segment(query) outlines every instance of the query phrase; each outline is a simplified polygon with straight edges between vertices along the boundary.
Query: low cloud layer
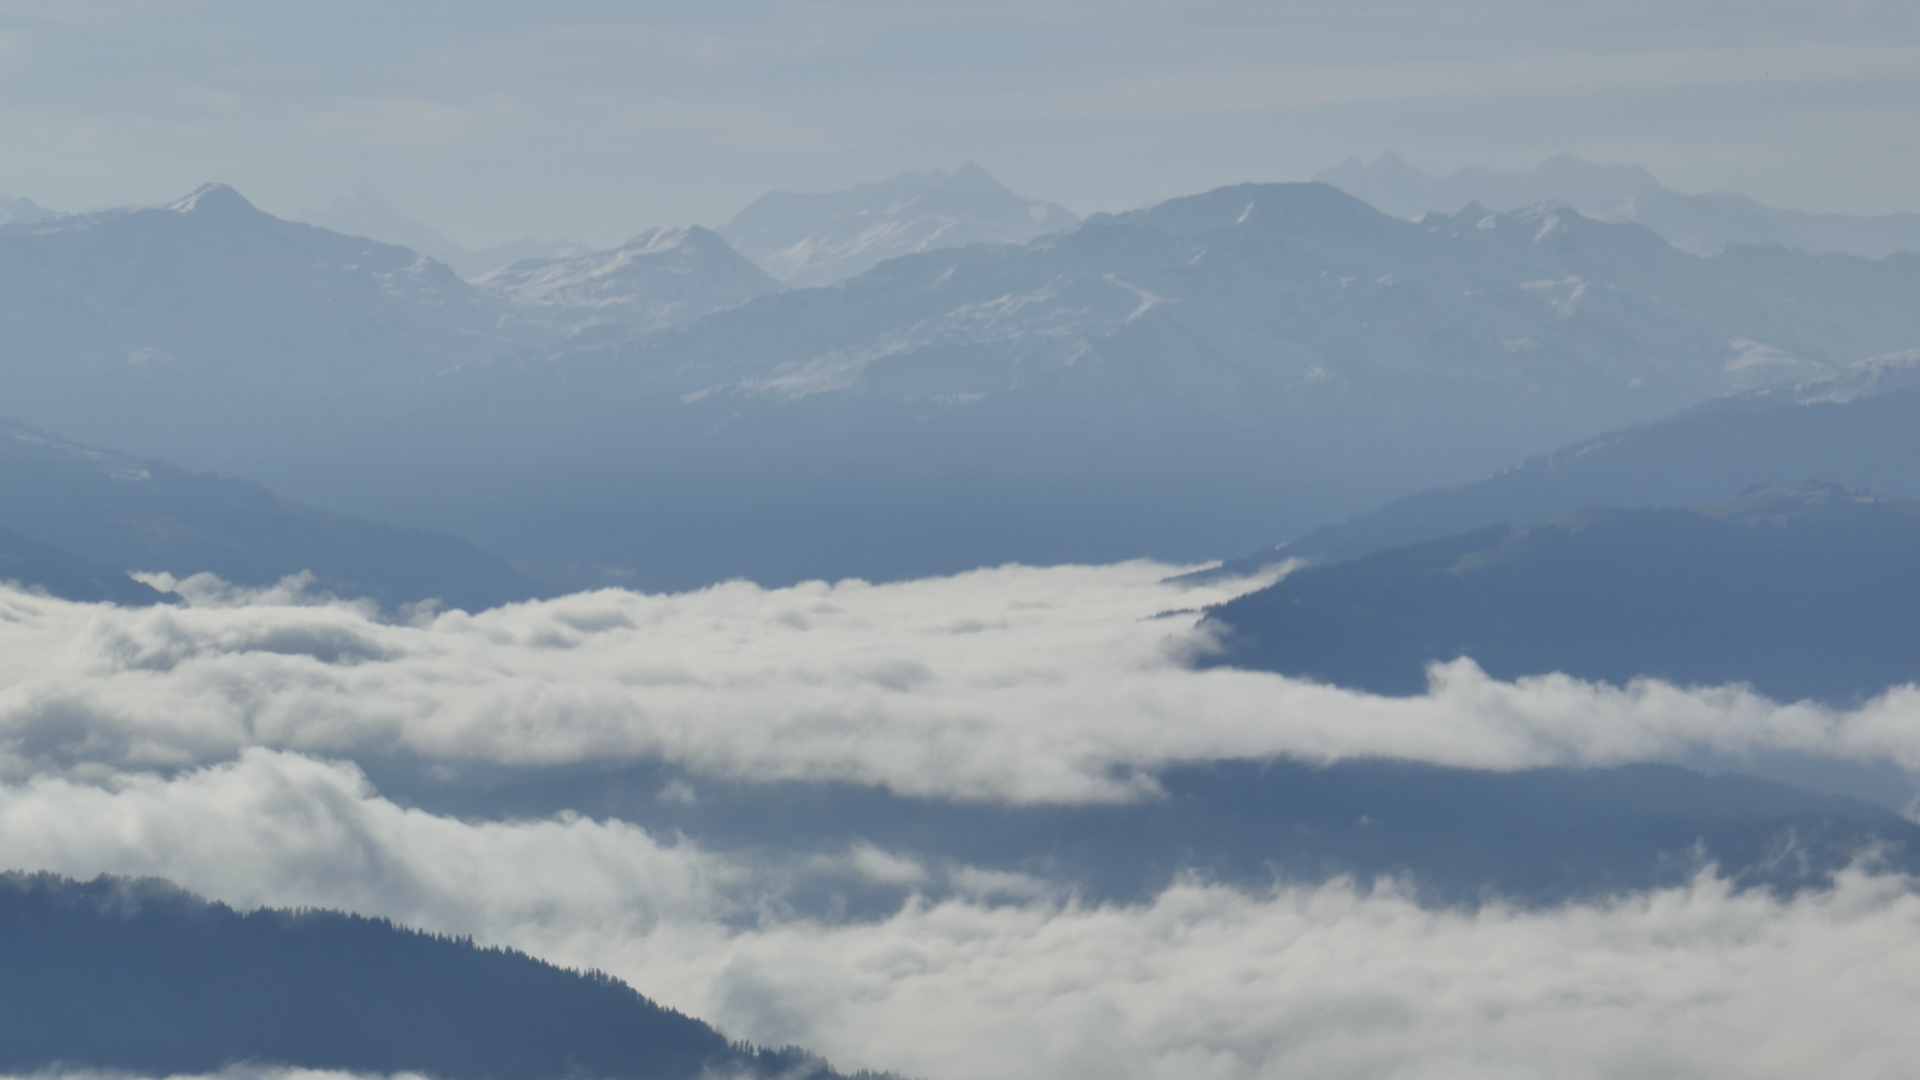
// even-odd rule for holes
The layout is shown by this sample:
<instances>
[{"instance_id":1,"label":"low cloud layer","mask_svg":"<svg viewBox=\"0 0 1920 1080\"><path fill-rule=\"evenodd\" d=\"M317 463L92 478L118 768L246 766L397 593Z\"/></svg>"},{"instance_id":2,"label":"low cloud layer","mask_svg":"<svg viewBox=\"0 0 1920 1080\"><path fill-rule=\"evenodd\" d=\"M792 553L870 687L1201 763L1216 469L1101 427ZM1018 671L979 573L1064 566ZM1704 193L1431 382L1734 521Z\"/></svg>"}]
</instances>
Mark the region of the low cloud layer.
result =
<instances>
[{"instance_id":1,"label":"low cloud layer","mask_svg":"<svg viewBox=\"0 0 1920 1080\"><path fill-rule=\"evenodd\" d=\"M1920 1044L1907 1012L1920 990L1920 897L1908 879L1849 872L1834 889L1782 900L1703 877L1689 887L1541 910L1431 910L1389 887L1368 891L1344 884L1247 892L1190 880L1141 905L1086 906L1067 899L911 901L886 919L836 922L789 917L758 893L750 867L624 826L573 818L511 823L464 822L401 808L371 792L351 766L256 749L235 762L164 779L144 774L87 782L47 777L0 787L0 863L30 869L159 874L234 904L330 904L523 948L560 963L608 969L657 999L713 1021L734 1036L810 1045L845 1067L882 1066L937 1080L1073 1078L1172 1080L1290 1077L1873 1077L1903 1074ZM876 875L889 872L881 853L864 854Z\"/></svg>"},{"instance_id":2,"label":"low cloud layer","mask_svg":"<svg viewBox=\"0 0 1920 1080\"><path fill-rule=\"evenodd\" d=\"M1498 683L1463 661L1436 669L1428 696L1388 700L1257 672L1190 669L1186 659L1207 646L1191 609L1232 594L1231 584L1185 589L1162 582L1174 567L1137 562L1107 567L1003 568L900 584L816 583L772 591L741 582L668 597L607 590L469 615L460 611L393 624L356 605L305 603L295 589L248 595L199 583L193 608L119 609L0 591L0 775L183 767L231 760L252 746L347 758L426 760L449 769L660 759L718 778L855 781L914 795L1027 802L1125 799L1151 785L1136 773L1183 760L1288 755L1315 762L1371 754L1493 770L1786 752L1920 768L1920 691L1900 688L1851 713L1771 702L1737 688L1691 690L1650 682L1619 689L1555 677Z\"/></svg>"},{"instance_id":3,"label":"low cloud layer","mask_svg":"<svg viewBox=\"0 0 1920 1080\"><path fill-rule=\"evenodd\" d=\"M1123 800L1147 791L1143 770L1186 759L1286 754L1312 760L1376 754L1490 769L1788 751L1920 768L1920 692L1903 688L1850 713L1769 702L1736 689L1604 688L1558 677L1500 684L1464 663L1438 669L1427 697L1386 700L1258 673L1192 670L1198 608L1234 589L1164 585L1170 567L1141 563L1107 567L1005 568L895 585L724 586L672 597L605 591L471 615L419 613L399 622L287 588L251 593L204 581L179 585L195 607L140 610L81 605L0 589L0 868L162 876L233 905L327 905L520 948L565 965L602 968L740 1038L811 1046L843 1068L888 1068L933 1079L1251 1080L1270 1077L1872 1077L1903 1074L1920 1048L1907 1008L1920 994L1920 893L1908 879L1861 870L1789 899L1732 890L1708 873L1689 887L1549 908L1438 909L1390 886L1314 885L1251 891L1185 879L1143 903L1098 905L1011 874L928 865L869 845L774 866L625 823L576 817L469 821L407 807L376 790L356 764L402 761L452 771L663 758L710 777L852 779L928 796L1013 801ZM807 916L786 900L792 875L816 872L927 894L866 918Z\"/></svg>"}]
</instances>

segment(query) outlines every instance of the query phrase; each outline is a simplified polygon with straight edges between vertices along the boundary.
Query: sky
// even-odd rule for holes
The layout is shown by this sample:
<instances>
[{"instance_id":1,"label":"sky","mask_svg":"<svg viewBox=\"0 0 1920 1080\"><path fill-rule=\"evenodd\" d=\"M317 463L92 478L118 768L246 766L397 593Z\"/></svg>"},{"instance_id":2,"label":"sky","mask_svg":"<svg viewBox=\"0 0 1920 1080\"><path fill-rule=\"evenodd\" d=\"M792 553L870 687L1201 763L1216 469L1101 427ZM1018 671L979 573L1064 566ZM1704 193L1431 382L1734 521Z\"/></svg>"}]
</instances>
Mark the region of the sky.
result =
<instances>
[{"instance_id":1,"label":"sky","mask_svg":"<svg viewBox=\"0 0 1920 1080\"><path fill-rule=\"evenodd\" d=\"M279 0L0 0L0 192L64 210L173 200L205 181L230 182L265 209L289 215L371 184L407 212L472 247L529 236L612 244L656 224L720 223L770 189L820 190L975 160L1019 192L1085 212L1122 209L1243 180L1301 180L1348 157L1395 150L1423 169L1527 168L1560 151L1605 163L1641 163L1678 191L1739 190L1774 205L1863 214L1920 210L1920 4L1890 0L1635 0L1607 5L1535 0L981 0L903 3L874 0L712 0L697 4L563 0L537 5L494 0L298 3Z\"/></svg>"}]
</instances>

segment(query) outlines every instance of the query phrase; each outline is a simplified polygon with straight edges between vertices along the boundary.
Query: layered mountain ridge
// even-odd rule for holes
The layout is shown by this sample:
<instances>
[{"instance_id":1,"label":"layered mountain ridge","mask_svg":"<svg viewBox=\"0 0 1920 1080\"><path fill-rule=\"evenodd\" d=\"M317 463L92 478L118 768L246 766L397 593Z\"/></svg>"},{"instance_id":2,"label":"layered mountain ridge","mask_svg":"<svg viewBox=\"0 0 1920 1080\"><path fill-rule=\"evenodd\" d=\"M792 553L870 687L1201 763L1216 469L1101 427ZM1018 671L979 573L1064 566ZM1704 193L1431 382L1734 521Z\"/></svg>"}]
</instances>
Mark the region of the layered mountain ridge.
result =
<instances>
[{"instance_id":1,"label":"layered mountain ridge","mask_svg":"<svg viewBox=\"0 0 1920 1080\"><path fill-rule=\"evenodd\" d=\"M1395 220L1325 185L1242 185L1088 222L1026 243L939 248L893 259L836 286L737 298L771 286L701 229L647 234L635 248L502 273L494 288L478 288L416 253L275 220L218 187L168 209L116 212L0 228L0 325L13 330L0 361L0 387L25 422L197 469L253 478L302 503L464 535L571 583L688 587L739 574L774 583L818 576L900 577L1012 560L1203 559L1336 519L1400 493L1473 475L1577 436L1653 419L1727 392L1801 381L1920 342L1920 263L1738 247L1708 259L1681 253L1645 230L1546 209Z\"/></svg>"}]
</instances>

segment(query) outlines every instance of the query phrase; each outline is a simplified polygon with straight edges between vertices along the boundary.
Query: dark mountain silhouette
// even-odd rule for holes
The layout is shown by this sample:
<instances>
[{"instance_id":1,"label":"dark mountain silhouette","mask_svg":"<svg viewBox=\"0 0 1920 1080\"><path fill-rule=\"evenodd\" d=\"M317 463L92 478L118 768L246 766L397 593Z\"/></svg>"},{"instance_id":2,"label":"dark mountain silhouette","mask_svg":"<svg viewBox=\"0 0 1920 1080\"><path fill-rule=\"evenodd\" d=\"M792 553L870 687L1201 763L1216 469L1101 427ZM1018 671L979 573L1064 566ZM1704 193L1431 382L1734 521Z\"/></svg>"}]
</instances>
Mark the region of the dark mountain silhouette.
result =
<instances>
[{"instance_id":1,"label":"dark mountain silhouette","mask_svg":"<svg viewBox=\"0 0 1920 1080\"><path fill-rule=\"evenodd\" d=\"M650 1002L618 979L561 969L518 952L400 928L388 922L329 911L232 910L156 880L103 877L84 883L45 874L0 874L0 1068L19 1075L60 1065L156 1076L207 1074L239 1062L388 1074L413 1071L447 1080L549 1080L560 1077L690 1080L714 1075L826 1080L839 1076L824 1063L796 1049L769 1051L731 1042L706 1024Z\"/></svg>"},{"instance_id":2,"label":"dark mountain silhouette","mask_svg":"<svg viewBox=\"0 0 1920 1080\"><path fill-rule=\"evenodd\" d=\"M1733 501L1700 509L1603 509L1580 511L1516 527L1502 525L1297 571L1275 585L1211 609L1209 620L1222 631L1223 649L1213 662L1272 670L1381 693L1410 694L1425 690L1425 664L1467 655L1499 679L1556 672L1619 684L1644 675L1689 685L1745 682L1775 699L1848 703L1920 676L1920 502L1867 496L1829 483L1759 489Z\"/></svg>"},{"instance_id":3,"label":"dark mountain silhouette","mask_svg":"<svg viewBox=\"0 0 1920 1080\"><path fill-rule=\"evenodd\" d=\"M886 915L912 890L937 898L950 889L941 869L961 865L1022 873L1091 901L1148 902L1183 872L1256 890L1277 881L1314 884L1345 875L1365 883L1383 875L1407 878L1427 902L1449 904L1490 898L1544 904L1685 883L1707 863L1741 884L1783 890L1825 887L1834 872L1871 851L1893 867L1920 869L1920 826L1883 807L1738 774L1712 776L1669 765L1493 772L1384 760L1353 760L1324 765L1282 760L1204 762L1171 767L1154 774L1166 796L1126 805L1013 806L918 799L849 784L745 783L690 776L657 764L595 775L569 775L487 791L415 790L416 800L445 812L506 818L571 811L633 821L657 833L687 835L709 850L749 852L753 864L777 868L786 902L807 911ZM822 873L850 845L862 842L924 862L930 873L905 885Z\"/></svg>"},{"instance_id":4,"label":"dark mountain silhouette","mask_svg":"<svg viewBox=\"0 0 1920 1080\"><path fill-rule=\"evenodd\" d=\"M475 610L543 594L545 588L492 555L449 535L402 529L287 503L255 484L209 476L74 443L10 421L0 420L0 526L21 535L20 545L8 549L0 536L0 579L11 578L69 599L151 603L161 595L124 575L129 572L213 573L238 585L270 585L289 575L311 570L320 589L346 596L368 596L389 605L433 599Z\"/></svg>"}]
</instances>

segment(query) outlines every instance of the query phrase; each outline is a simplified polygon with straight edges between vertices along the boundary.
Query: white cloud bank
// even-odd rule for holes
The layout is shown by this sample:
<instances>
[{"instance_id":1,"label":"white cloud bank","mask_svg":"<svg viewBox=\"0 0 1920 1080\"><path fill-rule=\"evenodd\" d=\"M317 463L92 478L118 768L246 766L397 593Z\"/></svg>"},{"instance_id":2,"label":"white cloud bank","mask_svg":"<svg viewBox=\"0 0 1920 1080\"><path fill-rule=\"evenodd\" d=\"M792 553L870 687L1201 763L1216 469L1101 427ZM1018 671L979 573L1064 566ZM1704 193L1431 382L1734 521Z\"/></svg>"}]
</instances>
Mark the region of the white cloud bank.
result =
<instances>
[{"instance_id":1,"label":"white cloud bank","mask_svg":"<svg viewBox=\"0 0 1920 1080\"><path fill-rule=\"evenodd\" d=\"M657 999L713 1021L733 1036L809 1045L845 1068L877 1065L936 1080L1248 1080L1271 1077L1880 1077L1904 1075L1920 1048L1910 1004L1920 997L1920 896L1907 879L1846 873L1834 889L1781 900L1704 878L1685 888L1542 910L1428 910L1392 890L1358 891L1342 883L1253 893L1188 881L1141 905L1083 906L1064 900L911 902L889 918L861 923L794 919L755 904L746 868L686 844L664 844L634 827L575 818L509 823L464 822L403 809L371 793L352 768L278 751L249 750L238 761L172 777L119 776L92 783L50 776L0 787L0 864L87 876L100 871L159 874L232 904L333 905L523 948L563 964L605 968Z\"/></svg>"},{"instance_id":2,"label":"white cloud bank","mask_svg":"<svg viewBox=\"0 0 1920 1080\"><path fill-rule=\"evenodd\" d=\"M353 605L311 604L294 589L252 594L197 583L195 608L128 610L0 591L0 867L158 875L234 905L335 906L607 970L741 1038L808 1045L845 1067L886 1067L934 1079L1250 1080L1268 1077L1879 1077L1905 1074L1920 1048L1909 1006L1920 997L1920 896L1907 879L1848 873L1834 889L1781 900L1703 879L1691 887L1546 910L1434 911L1391 891L1361 893L1342 883L1253 893L1188 881L1140 905L1090 906L996 882L864 922L795 917L762 867L625 824L574 817L489 823L437 816L383 799L348 760L411 755L452 767L665 758L714 776L859 779L909 793L1008 800L1116 799L1137 790L1111 770L1225 756L1290 754L1313 760L1371 753L1490 768L1647 760L1707 747L1729 754L1775 749L1920 766L1920 691L1898 690L1852 713L1777 704L1736 690L1610 689L1557 678L1502 684L1455 664L1422 699L1380 699L1258 673L1187 669L1195 616L1152 617L1224 598L1226 586L1184 591L1160 581L1173 568L1141 563L1107 567L1005 568L895 585L724 586L672 597L605 591L471 615L455 612L392 625ZM849 851L850 872L909 888L923 870L882 850Z\"/></svg>"},{"instance_id":3,"label":"white cloud bank","mask_svg":"<svg viewBox=\"0 0 1920 1080\"><path fill-rule=\"evenodd\" d=\"M1125 773L1185 760L1283 755L1318 761L1374 754L1482 769L1599 764L1783 751L1920 768L1920 691L1900 688L1853 712L1775 703L1736 688L1689 690L1651 682L1616 689L1555 676L1502 684L1463 662L1438 669L1428 696L1391 700L1256 672L1189 669L1184 660L1204 644L1192 614L1152 616L1224 599L1234 587L1165 585L1171 567L1142 562L1103 567L1001 568L898 584L816 583L770 590L739 582L667 597L608 590L472 614L454 612L391 625L352 605L300 604L296 594L187 589L209 606L123 610L0 591L0 775L180 767L230 760L252 746L363 760L396 755L442 763L529 766L661 758L715 777L846 781L883 785L903 794L1032 802L1126 798L1141 787Z\"/></svg>"}]
</instances>

